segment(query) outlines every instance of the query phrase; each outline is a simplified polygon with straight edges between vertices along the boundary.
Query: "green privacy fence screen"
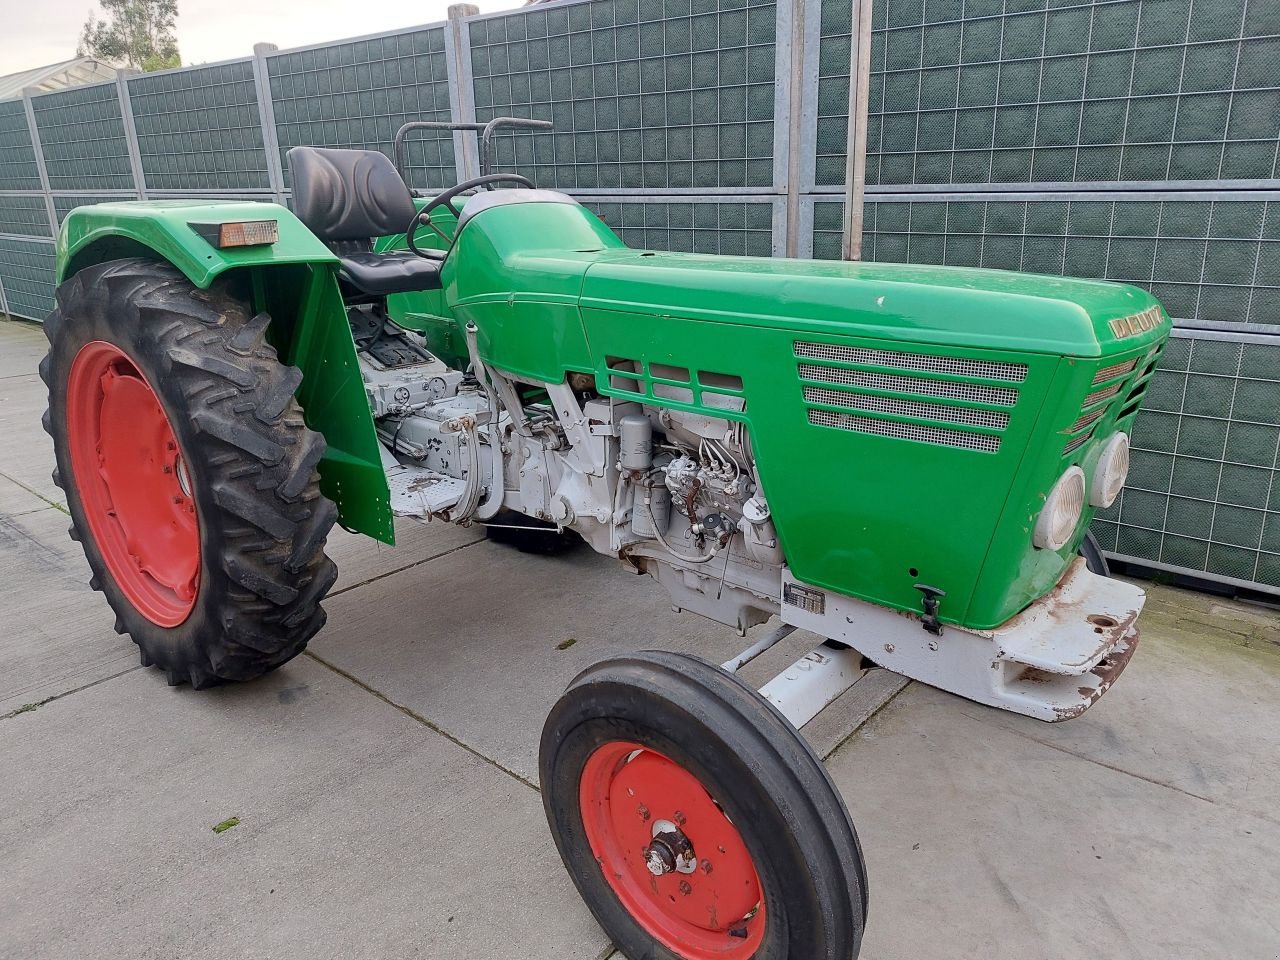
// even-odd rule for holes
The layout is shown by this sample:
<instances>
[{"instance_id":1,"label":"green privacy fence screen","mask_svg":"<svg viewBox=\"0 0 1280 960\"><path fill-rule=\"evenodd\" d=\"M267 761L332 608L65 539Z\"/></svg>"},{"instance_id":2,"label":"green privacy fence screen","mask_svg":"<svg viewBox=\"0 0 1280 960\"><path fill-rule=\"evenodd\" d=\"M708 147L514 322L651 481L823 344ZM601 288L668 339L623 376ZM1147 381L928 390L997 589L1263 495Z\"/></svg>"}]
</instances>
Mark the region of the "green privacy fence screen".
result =
<instances>
[{"instance_id":1,"label":"green privacy fence screen","mask_svg":"<svg viewBox=\"0 0 1280 960\"><path fill-rule=\"evenodd\" d=\"M1098 520L1097 532L1113 555L1280 592L1280 486L1276 456L1280 436L1280 341L1280 5L1268 0L876 0L866 30L858 0L564 0L482 17L457 9L446 23L286 51L259 46L252 57L0 102L0 308L37 319L52 307L53 232L69 211L81 203L187 196L290 201L286 151L295 144L390 149L396 129L409 120L483 121L505 115L553 120L554 131L499 136L496 162L577 196L635 246L726 254L838 257L860 210L863 257L876 260L992 267L1122 280L1154 290L1180 324L1136 433L1133 478L1121 501ZM479 172L476 137L426 132L409 139L408 176L418 190L438 189ZM866 102L866 201L850 178L850 111Z\"/></svg>"},{"instance_id":2,"label":"green privacy fence screen","mask_svg":"<svg viewBox=\"0 0 1280 960\"><path fill-rule=\"evenodd\" d=\"M500 158L535 173L539 182L565 189L672 189L750 188L767 194L775 184L774 129L777 6L772 0L597 0L476 21L471 25L469 50L477 119L482 123L496 116L526 116L555 122L554 132L507 137Z\"/></svg>"},{"instance_id":3,"label":"green privacy fence screen","mask_svg":"<svg viewBox=\"0 0 1280 960\"><path fill-rule=\"evenodd\" d=\"M271 189L252 62L242 61L222 65L141 76L130 80L128 89L143 174L149 190L178 190Z\"/></svg>"},{"instance_id":4,"label":"green privacy fence screen","mask_svg":"<svg viewBox=\"0 0 1280 960\"><path fill-rule=\"evenodd\" d=\"M391 154L395 133L403 123L415 120L450 120L450 92L444 28L434 27L284 53L266 58L276 135L281 152L298 145L379 149ZM455 163L452 137L434 134L414 137L409 152L410 180L413 186L438 189L455 182ZM284 184L288 186L288 170L284 164Z\"/></svg>"}]
</instances>

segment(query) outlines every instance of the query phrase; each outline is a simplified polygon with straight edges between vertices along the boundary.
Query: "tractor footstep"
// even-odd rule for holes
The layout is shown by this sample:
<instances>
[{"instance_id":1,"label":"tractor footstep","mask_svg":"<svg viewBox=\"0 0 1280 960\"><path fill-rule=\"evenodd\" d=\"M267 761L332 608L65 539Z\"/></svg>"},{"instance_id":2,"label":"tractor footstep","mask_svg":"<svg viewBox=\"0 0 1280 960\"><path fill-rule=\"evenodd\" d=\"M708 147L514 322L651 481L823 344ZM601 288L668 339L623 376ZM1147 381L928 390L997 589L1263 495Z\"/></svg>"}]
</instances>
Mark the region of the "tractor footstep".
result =
<instances>
[{"instance_id":1,"label":"tractor footstep","mask_svg":"<svg viewBox=\"0 0 1280 960\"><path fill-rule=\"evenodd\" d=\"M454 506L461 500L466 488L465 481L445 476L426 469L407 466L401 466L388 470L387 475L392 510L395 515L425 520L432 515L440 513Z\"/></svg>"}]
</instances>

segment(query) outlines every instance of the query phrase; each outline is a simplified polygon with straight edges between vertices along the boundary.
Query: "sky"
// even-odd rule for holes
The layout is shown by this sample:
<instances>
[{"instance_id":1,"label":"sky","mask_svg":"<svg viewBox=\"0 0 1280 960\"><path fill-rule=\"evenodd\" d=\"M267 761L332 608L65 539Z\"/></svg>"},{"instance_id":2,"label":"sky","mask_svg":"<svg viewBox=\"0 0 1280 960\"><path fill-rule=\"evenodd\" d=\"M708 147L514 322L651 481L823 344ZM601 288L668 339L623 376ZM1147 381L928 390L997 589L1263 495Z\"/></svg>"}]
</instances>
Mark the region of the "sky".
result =
<instances>
[{"instance_id":1,"label":"sky","mask_svg":"<svg viewBox=\"0 0 1280 960\"><path fill-rule=\"evenodd\" d=\"M282 49L442 21L452 0L234 0L180 0L176 35L184 65L250 56L254 43L274 43ZM74 57L80 31L91 10L97 10L96 0L0 0L0 76ZM469 0L486 13L519 6L523 0Z\"/></svg>"}]
</instances>

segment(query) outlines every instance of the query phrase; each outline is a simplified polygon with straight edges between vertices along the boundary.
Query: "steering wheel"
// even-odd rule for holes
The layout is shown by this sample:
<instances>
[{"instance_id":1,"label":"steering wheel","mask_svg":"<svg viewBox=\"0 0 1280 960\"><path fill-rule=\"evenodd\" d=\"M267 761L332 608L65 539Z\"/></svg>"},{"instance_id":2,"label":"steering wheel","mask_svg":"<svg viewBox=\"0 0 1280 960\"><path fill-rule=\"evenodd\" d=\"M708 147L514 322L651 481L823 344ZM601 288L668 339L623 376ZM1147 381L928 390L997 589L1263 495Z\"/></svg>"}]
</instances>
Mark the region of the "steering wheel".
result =
<instances>
[{"instance_id":1,"label":"steering wheel","mask_svg":"<svg viewBox=\"0 0 1280 960\"><path fill-rule=\"evenodd\" d=\"M487 189L493 189L492 185L499 182L509 182L528 189L535 189L534 184L526 178L517 174L498 173L486 175L465 181L435 196L416 214L406 230L406 237L409 248L416 255L424 259L437 260L443 257L440 251L419 249L415 242L415 235L419 226L429 226L448 246L453 240L432 223L430 215L432 211L443 206L448 208L457 220L461 218L461 212L454 202L464 192L483 186Z\"/></svg>"}]
</instances>

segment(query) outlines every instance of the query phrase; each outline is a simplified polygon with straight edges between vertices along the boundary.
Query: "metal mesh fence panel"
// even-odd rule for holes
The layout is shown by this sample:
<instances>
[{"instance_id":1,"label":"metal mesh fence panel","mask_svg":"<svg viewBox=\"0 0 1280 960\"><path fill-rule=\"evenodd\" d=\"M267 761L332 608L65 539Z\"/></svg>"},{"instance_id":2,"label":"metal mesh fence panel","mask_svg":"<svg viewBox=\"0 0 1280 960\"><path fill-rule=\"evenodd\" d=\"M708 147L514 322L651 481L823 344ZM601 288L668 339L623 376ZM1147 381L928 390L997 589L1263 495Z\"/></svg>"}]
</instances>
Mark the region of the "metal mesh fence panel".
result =
<instances>
[{"instance_id":1,"label":"metal mesh fence panel","mask_svg":"<svg viewBox=\"0 0 1280 960\"><path fill-rule=\"evenodd\" d=\"M773 242L773 202L691 202L679 200L620 201L583 199L584 204L609 225L628 246L642 249L744 256L771 256Z\"/></svg>"},{"instance_id":2,"label":"metal mesh fence panel","mask_svg":"<svg viewBox=\"0 0 1280 960\"><path fill-rule=\"evenodd\" d=\"M525 116L554 122L554 133L516 133L498 139L498 164L532 175L541 186L589 191L599 189L773 188L776 4L770 0L596 0L472 21L469 28L476 115L481 123L500 115Z\"/></svg>"},{"instance_id":3,"label":"metal mesh fence panel","mask_svg":"<svg viewBox=\"0 0 1280 960\"><path fill-rule=\"evenodd\" d=\"M39 237L51 237L51 230L43 194L35 195L0 195L0 234L12 234Z\"/></svg>"},{"instance_id":4,"label":"metal mesh fence panel","mask_svg":"<svg viewBox=\"0 0 1280 960\"><path fill-rule=\"evenodd\" d=\"M1220 322L1280 325L1280 199L1058 199L958 200L943 198L873 201L866 204L864 250L870 260L986 267L1109 279L1136 284L1155 293L1175 320L1205 324Z\"/></svg>"},{"instance_id":5,"label":"metal mesh fence panel","mask_svg":"<svg viewBox=\"0 0 1280 960\"><path fill-rule=\"evenodd\" d=\"M1018 0L888 0L875 8L867 183L895 184L1276 179L1280 136L1280 23L1273 0L1106 0L1072 3Z\"/></svg>"},{"instance_id":6,"label":"metal mesh fence panel","mask_svg":"<svg viewBox=\"0 0 1280 960\"><path fill-rule=\"evenodd\" d=\"M41 190L41 184L23 101L19 100L0 102L0 190Z\"/></svg>"},{"instance_id":7,"label":"metal mesh fence panel","mask_svg":"<svg viewBox=\"0 0 1280 960\"><path fill-rule=\"evenodd\" d=\"M817 201L814 205L812 243L812 257L816 259L839 260L842 254L844 201ZM867 259L872 259L868 252Z\"/></svg>"},{"instance_id":8,"label":"metal mesh fence panel","mask_svg":"<svg viewBox=\"0 0 1280 960\"><path fill-rule=\"evenodd\" d=\"M41 320L52 310L54 303L55 246L51 243L0 236L0 276L3 280L6 301L11 315L32 319Z\"/></svg>"},{"instance_id":9,"label":"metal mesh fence panel","mask_svg":"<svg viewBox=\"0 0 1280 960\"><path fill-rule=\"evenodd\" d=\"M1171 340L1136 425L1128 485L1115 505L1100 514L1094 526L1104 549L1117 555L1248 584L1280 594L1280 348L1280 344L1180 337Z\"/></svg>"},{"instance_id":10,"label":"metal mesh fence panel","mask_svg":"<svg viewBox=\"0 0 1280 960\"><path fill-rule=\"evenodd\" d=\"M34 97L31 101L50 187L54 190L106 190L135 188L128 152L118 93L115 82L79 87Z\"/></svg>"},{"instance_id":11,"label":"metal mesh fence panel","mask_svg":"<svg viewBox=\"0 0 1280 960\"><path fill-rule=\"evenodd\" d=\"M450 120L450 105L443 29L439 27L278 54L268 58L271 98L287 184L289 173L283 154L297 145L380 150L392 157L395 132L406 122L417 120ZM419 133L409 141L408 174L412 186L441 189L456 181L452 134Z\"/></svg>"},{"instance_id":12,"label":"metal mesh fence panel","mask_svg":"<svg viewBox=\"0 0 1280 960\"><path fill-rule=\"evenodd\" d=\"M271 188L251 60L133 77L128 83L144 178L149 190L177 190Z\"/></svg>"},{"instance_id":13,"label":"metal mesh fence panel","mask_svg":"<svg viewBox=\"0 0 1280 960\"><path fill-rule=\"evenodd\" d=\"M839 185L845 183L848 142L849 104L853 33L853 9L851 3L823 2L821 12L821 23L818 78L815 182L819 185ZM882 4L875 4L875 10L881 9Z\"/></svg>"}]
</instances>

